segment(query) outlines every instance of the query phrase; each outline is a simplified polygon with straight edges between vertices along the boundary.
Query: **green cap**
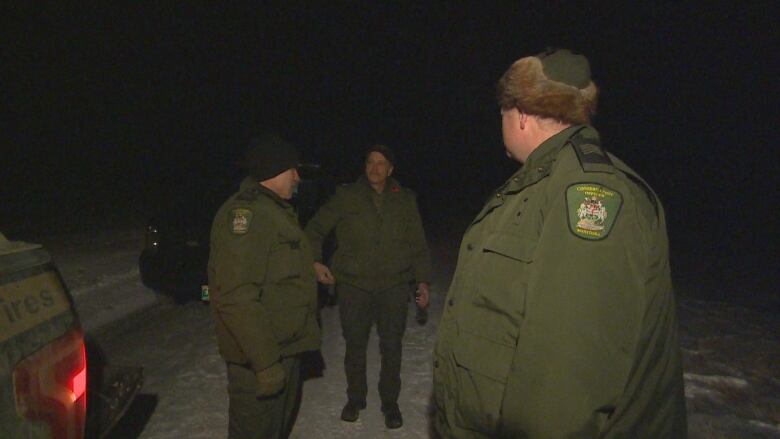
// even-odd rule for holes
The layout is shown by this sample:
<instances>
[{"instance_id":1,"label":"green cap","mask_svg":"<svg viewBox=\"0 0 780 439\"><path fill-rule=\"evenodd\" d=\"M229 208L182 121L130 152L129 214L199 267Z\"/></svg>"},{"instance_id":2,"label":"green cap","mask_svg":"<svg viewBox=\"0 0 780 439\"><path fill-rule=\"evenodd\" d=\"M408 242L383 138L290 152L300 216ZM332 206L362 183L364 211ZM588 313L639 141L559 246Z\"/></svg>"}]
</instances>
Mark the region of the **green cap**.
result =
<instances>
[{"instance_id":1,"label":"green cap","mask_svg":"<svg viewBox=\"0 0 780 439\"><path fill-rule=\"evenodd\" d=\"M548 49L548 50L536 56L541 61L544 74L550 79L559 82L581 89L587 87L591 80L591 74L589 62L585 56L573 53L567 49Z\"/></svg>"}]
</instances>

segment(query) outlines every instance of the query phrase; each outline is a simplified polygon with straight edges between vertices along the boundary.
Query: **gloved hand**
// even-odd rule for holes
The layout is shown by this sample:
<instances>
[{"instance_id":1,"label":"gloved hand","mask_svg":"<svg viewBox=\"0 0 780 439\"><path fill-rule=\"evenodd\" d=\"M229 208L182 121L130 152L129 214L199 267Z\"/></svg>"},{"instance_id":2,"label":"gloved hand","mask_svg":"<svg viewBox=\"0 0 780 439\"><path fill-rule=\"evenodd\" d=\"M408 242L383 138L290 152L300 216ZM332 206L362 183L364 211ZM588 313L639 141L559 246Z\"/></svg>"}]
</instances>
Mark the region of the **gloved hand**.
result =
<instances>
[{"instance_id":1,"label":"gloved hand","mask_svg":"<svg viewBox=\"0 0 780 439\"><path fill-rule=\"evenodd\" d=\"M280 392L284 388L285 380L285 372L279 361L269 367L260 371L256 372L256 383L257 381L256 394L257 397L267 397L272 396Z\"/></svg>"}]
</instances>

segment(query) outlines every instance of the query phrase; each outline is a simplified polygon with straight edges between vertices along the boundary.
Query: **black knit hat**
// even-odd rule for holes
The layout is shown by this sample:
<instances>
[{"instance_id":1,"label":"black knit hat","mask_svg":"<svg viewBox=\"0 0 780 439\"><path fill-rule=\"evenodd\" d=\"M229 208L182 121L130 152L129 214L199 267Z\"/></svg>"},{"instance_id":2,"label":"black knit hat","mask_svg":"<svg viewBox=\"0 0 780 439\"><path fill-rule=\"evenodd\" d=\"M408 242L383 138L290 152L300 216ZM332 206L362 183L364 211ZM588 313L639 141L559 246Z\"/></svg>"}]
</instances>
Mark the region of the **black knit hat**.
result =
<instances>
[{"instance_id":1,"label":"black knit hat","mask_svg":"<svg viewBox=\"0 0 780 439\"><path fill-rule=\"evenodd\" d=\"M297 149L291 144L277 136L272 134L265 134L261 136L252 138L249 142L244 158L240 163L241 168L245 170L249 175L258 181L263 181L274 177L289 169L298 167L299 163L299 157Z\"/></svg>"}]
</instances>

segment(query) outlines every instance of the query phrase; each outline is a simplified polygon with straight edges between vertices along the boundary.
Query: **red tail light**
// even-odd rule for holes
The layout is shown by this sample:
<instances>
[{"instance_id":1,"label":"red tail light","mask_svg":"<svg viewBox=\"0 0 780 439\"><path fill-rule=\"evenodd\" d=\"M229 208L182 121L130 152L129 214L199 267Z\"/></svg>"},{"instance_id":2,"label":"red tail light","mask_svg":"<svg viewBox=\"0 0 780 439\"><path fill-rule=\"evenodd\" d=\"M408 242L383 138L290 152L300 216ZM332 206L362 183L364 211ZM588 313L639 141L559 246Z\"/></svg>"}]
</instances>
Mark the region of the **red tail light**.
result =
<instances>
[{"instance_id":1,"label":"red tail light","mask_svg":"<svg viewBox=\"0 0 780 439\"><path fill-rule=\"evenodd\" d=\"M87 372L86 365L86 361L84 361L84 365L81 369L76 375L71 378L71 383L70 389L72 393L72 399L74 402L86 394ZM82 357L86 357L83 345L82 347Z\"/></svg>"},{"instance_id":2,"label":"red tail light","mask_svg":"<svg viewBox=\"0 0 780 439\"><path fill-rule=\"evenodd\" d=\"M17 414L32 421L43 422L49 426L52 437L58 439L83 439L86 413L86 377L87 369L84 340L80 330L72 330L65 335L18 363L14 371L14 379Z\"/></svg>"}]
</instances>

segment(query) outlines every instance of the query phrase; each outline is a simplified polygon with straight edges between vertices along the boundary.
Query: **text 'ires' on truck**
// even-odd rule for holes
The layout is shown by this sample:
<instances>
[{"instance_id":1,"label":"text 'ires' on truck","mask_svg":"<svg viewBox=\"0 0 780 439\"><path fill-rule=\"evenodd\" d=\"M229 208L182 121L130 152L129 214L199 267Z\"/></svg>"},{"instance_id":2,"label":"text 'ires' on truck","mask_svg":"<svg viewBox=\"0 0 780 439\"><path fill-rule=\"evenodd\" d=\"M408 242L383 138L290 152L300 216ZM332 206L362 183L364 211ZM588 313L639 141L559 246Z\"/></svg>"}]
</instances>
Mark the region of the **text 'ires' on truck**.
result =
<instances>
[{"instance_id":1,"label":"text 'ires' on truck","mask_svg":"<svg viewBox=\"0 0 780 439\"><path fill-rule=\"evenodd\" d=\"M40 245L8 240L0 232L0 438L32 438L77 439L105 436L127 409L142 385L142 368L110 367L89 360L83 331L73 304L73 300L50 254Z\"/></svg>"}]
</instances>

